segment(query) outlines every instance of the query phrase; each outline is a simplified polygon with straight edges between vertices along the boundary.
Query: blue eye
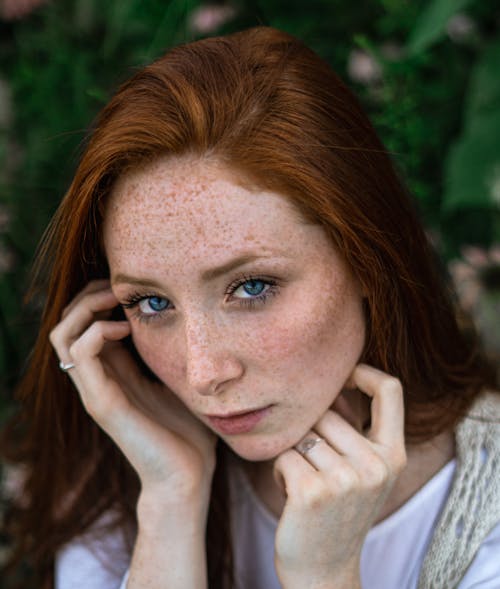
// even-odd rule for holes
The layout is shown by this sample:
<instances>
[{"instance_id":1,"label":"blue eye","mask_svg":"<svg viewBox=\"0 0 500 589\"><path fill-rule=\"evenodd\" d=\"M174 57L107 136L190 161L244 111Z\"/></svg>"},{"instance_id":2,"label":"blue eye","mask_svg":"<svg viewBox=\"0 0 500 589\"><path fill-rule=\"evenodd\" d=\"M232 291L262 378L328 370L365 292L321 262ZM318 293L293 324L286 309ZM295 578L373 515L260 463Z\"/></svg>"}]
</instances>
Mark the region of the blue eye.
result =
<instances>
[{"instance_id":1,"label":"blue eye","mask_svg":"<svg viewBox=\"0 0 500 589\"><path fill-rule=\"evenodd\" d=\"M241 299L257 299L265 296L272 285L269 281L258 279L248 279L231 288L229 292L233 297Z\"/></svg>"},{"instance_id":2,"label":"blue eye","mask_svg":"<svg viewBox=\"0 0 500 589\"><path fill-rule=\"evenodd\" d=\"M164 310L168 307L169 303L168 299L163 298L154 296L142 299L139 303L139 308L142 313L146 315L152 315L160 312Z\"/></svg>"},{"instance_id":3,"label":"blue eye","mask_svg":"<svg viewBox=\"0 0 500 589\"><path fill-rule=\"evenodd\" d=\"M251 296L256 296L260 295L264 291L266 284L261 280L257 280L253 279L243 283L242 287L245 293Z\"/></svg>"}]
</instances>

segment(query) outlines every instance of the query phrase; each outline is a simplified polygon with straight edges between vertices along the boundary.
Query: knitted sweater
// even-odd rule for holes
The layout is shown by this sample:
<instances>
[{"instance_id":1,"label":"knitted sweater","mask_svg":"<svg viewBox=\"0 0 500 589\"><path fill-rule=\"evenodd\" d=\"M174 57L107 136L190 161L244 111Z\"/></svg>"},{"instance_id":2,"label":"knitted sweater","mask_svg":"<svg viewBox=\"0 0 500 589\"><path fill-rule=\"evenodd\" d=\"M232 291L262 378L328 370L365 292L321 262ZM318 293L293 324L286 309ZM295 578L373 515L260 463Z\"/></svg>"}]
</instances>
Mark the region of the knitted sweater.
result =
<instances>
[{"instance_id":1,"label":"knitted sweater","mask_svg":"<svg viewBox=\"0 0 500 589\"><path fill-rule=\"evenodd\" d=\"M467 416L458 426L455 433L457 466L451 491L436 528L422 567L419 579L418 589L452 589L456 587L471 563L482 541L500 518L500 394L488 393L478 399Z\"/></svg>"}]
</instances>

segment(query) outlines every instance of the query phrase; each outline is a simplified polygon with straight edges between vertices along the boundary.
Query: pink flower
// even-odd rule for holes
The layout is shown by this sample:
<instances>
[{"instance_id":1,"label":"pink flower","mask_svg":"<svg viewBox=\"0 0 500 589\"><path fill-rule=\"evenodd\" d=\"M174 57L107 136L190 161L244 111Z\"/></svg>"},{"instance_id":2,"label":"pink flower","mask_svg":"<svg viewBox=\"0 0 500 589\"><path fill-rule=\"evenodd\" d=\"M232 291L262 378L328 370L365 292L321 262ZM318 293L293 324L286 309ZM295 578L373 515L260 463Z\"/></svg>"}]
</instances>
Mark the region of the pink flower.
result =
<instances>
[{"instance_id":1,"label":"pink flower","mask_svg":"<svg viewBox=\"0 0 500 589\"><path fill-rule=\"evenodd\" d=\"M0 0L0 18L7 20L15 20L23 18L33 11L37 7L47 2L47 0Z\"/></svg>"},{"instance_id":2,"label":"pink flower","mask_svg":"<svg viewBox=\"0 0 500 589\"><path fill-rule=\"evenodd\" d=\"M0 242L0 274L11 271L15 264L15 256L13 252Z\"/></svg>"},{"instance_id":3,"label":"pink flower","mask_svg":"<svg viewBox=\"0 0 500 589\"><path fill-rule=\"evenodd\" d=\"M22 486L26 477L26 470L21 466L8 465L4 464L3 468L2 487L2 495L8 499L19 499Z\"/></svg>"},{"instance_id":4,"label":"pink flower","mask_svg":"<svg viewBox=\"0 0 500 589\"><path fill-rule=\"evenodd\" d=\"M476 24L466 13L458 13L450 18L446 26L446 30L451 40L457 43L465 42L476 32Z\"/></svg>"},{"instance_id":5,"label":"pink flower","mask_svg":"<svg viewBox=\"0 0 500 589\"><path fill-rule=\"evenodd\" d=\"M5 232L5 231L8 227L10 223L10 219L11 219L9 212L3 205L0 205L0 233Z\"/></svg>"},{"instance_id":6,"label":"pink flower","mask_svg":"<svg viewBox=\"0 0 500 589\"><path fill-rule=\"evenodd\" d=\"M450 261L449 270L462 308L470 314L482 338L487 352L495 359L500 359L500 244L496 244L487 250L471 246L463 247L462 252L462 259Z\"/></svg>"},{"instance_id":7,"label":"pink flower","mask_svg":"<svg viewBox=\"0 0 500 589\"><path fill-rule=\"evenodd\" d=\"M347 68L349 76L353 81L368 85L376 82L380 80L382 76L382 71L380 66L374 58L368 52L358 49L354 49L349 53Z\"/></svg>"},{"instance_id":8,"label":"pink flower","mask_svg":"<svg viewBox=\"0 0 500 589\"><path fill-rule=\"evenodd\" d=\"M191 13L189 21L191 29L195 32L201 34L208 34L214 32L235 16L236 12L235 7L228 5L207 4L199 7Z\"/></svg>"}]
</instances>

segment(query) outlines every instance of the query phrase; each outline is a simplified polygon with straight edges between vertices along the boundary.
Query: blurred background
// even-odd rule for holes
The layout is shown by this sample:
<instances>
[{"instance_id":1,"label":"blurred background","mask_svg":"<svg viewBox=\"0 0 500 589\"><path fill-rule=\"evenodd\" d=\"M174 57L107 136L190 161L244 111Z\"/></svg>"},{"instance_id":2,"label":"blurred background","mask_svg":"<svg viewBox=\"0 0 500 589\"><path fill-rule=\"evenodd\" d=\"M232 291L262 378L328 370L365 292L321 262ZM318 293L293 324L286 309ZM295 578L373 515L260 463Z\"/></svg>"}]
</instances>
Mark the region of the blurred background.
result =
<instances>
[{"instance_id":1,"label":"blurred background","mask_svg":"<svg viewBox=\"0 0 500 589\"><path fill-rule=\"evenodd\" d=\"M496 0L232 0L223 2L185 0L0 0L0 426L13 410L12 391L27 358L37 330L37 319L43 300L23 307L23 296L28 286L30 265L39 239L73 175L87 127L118 85L139 68L178 43L260 24L275 26L299 37L325 58L358 95L416 199L427 230L457 290L460 302L478 326L490 355L499 363L500 355L500 6Z\"/></svg>"}]
</instances>

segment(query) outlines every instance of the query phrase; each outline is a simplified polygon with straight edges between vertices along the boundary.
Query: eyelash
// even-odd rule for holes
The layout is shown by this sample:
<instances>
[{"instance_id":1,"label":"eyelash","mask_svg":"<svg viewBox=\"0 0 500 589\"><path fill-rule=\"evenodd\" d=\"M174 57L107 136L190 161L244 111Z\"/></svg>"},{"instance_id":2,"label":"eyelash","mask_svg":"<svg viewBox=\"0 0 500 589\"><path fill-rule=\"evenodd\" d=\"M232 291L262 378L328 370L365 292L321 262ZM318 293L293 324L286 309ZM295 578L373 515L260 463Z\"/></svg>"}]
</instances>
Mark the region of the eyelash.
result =
<instances>
[{"instance_id":1,"label":"eyelash","mask_svg":"<svg viewBox=\"0 0 500 589\"><path fill-rule=\"evenodd\" d=\"M268 288L262 293L254 297L238 299L239 303L251 309L255 308L255 305L260 303L263 304L267 302L269 298L276 295L279 289L278 284L276 279L270 277L260 276L255 276L243 275L234 280L227 288L225 294L227 296L233 295L236 290L247 282L256 281L263 282Z\"/></svg>"},{"instance_id":2,"label":"eyelash","mask_svg":"<svg viewBox=\"0 0 500 589\"><path fill-rule=\"evenodd\" d=\"M237 299L239 304L248 309L253 309L258 305L263 305L272 297L278 295L279 287L276 279L270 277L245 275L237 278L228 286L224 294L229 297L234 294L238 288L251 281L261 281L266 285L267 289L262 293L253 297ZM128 296L126 300L121 305L123 309L134 309L138 306L140 302L146 299L155 297L165 299L156 293L143 293L135 292ZM134 317L143 322L148 322L159 318L169 311L170 308L151 314L144 314L137 307Z\"/></svg>"},{"instance_id":3,"label":"eyelash","mask_svg":"<svg viewBox=\"0 0 500 589\"><path fill-rule=\"evenodd\" d=\"M124 302L121 305L123 309L135 309L134 318L137 318L138 320L146 323L161 316L164 312L153 313L149 315L142 313L138 307L139 303L144 300L149 298L158 297L158 295L154 293L141 293L137 292L128 296Z\"/></svg>"}]
</instances>

